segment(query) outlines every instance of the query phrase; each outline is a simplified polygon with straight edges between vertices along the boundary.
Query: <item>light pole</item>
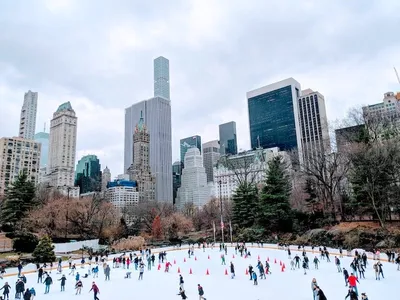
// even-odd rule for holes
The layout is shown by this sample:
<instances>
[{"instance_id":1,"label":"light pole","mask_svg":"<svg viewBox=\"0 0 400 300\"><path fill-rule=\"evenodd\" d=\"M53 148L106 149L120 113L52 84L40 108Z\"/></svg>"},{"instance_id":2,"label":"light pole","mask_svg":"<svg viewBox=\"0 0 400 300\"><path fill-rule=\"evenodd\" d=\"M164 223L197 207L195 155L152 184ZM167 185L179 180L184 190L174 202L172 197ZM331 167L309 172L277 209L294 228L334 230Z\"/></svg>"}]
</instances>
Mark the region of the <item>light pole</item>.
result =
<instances>
[{"instance_id":1,"label":"light pole","mask_svg":"<svg viewBox=\"0 0 400 300\"><path fill-rule=\"evenodd\" d=\"M222 243L224 243L224 229L223 216L222 199L222 187L221 189L222 184L222 180L219 180L219 191L220 207L221 223L221 225L220 223L221 229Z\"/></svg>"}]
</instances>

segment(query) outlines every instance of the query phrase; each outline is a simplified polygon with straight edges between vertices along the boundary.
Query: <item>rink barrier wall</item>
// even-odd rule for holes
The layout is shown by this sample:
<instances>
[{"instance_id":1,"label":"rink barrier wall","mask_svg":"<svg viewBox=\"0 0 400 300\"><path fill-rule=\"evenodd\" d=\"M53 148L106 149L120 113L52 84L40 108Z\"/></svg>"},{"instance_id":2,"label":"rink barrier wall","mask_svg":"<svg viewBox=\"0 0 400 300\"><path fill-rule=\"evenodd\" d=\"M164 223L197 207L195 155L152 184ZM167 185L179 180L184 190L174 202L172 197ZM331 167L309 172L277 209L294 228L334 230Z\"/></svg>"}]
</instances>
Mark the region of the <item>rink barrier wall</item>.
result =
<instances>
[{"instance_id":1,"label":"rink barrier wall","mask_svg":"<svg viewBox=\"0 0 400 300\"><path fill-rule=\"evenodd\" d=\"M96 239L92 240L78 241L66 243L54 243L53 246L56 246L55 247L54 251L56 255L59 254L63 254L79 250L85 247L91 248L96 251L100 249L101 248L99 244L99 239Z\"/></svg>"},{"instance_id":2,"label":"rink barrier wall","mask_svg":"<svg viewBox=\"0 0 400 300\"><path fill-rule=\"evenodd\" d=\"M284 250L276 244L263 244L263 247L255 245L251 243L246 243L247 248L259 249L274 250L278 250L286 252L288 250ZM189 250L189 245L185 245L182 247L167 247L151 249L153 254L157 254L164 251L169 252L187 250ZM379 259L374 256L372 252L368 252L362 249L354 249L350 251L343 250L343 256L347 257L351 257L355 256L355 250L361 253L365 252L369 260L375 260ZM22 270L21 274L31 274L37 272L36 265L31 263L25 266ZM8 277L17 276L18 272L17 268L10 268L5 270L7 273L2 277ZM330 256L340 256L339 249L327 248ZM298 252L302 253L303 249L298 250L298 245L291 245L290 249L292 253ZM384 261L388 262L387 254L381 253L379 258L380 261ZM113 258L121 255L121 253L117 254L109 255L107 262L112 261ZM62 265L62 269L68 269L69 265L68 261L63 261ZM304 250L308 253L313 253L311 247L305 247ZM233 248L236 243L226 243L227 247ZM319 247L315 247L314 252L315 256L319 254ZM81 265L80 260L74 260L73 263L79 266ZM58 263L56 262L51 270L57 270ZM216 243L213 248L219 248L220 243ZM203 249L195 245L195 250ZM51 269L48 267L43 270L48 271ZM128 252L139 252L137 251L125 251ZM89 265L86 262L85 265ZM77 269L79 270L78 266Z\"/></svg>"}]
</instances>

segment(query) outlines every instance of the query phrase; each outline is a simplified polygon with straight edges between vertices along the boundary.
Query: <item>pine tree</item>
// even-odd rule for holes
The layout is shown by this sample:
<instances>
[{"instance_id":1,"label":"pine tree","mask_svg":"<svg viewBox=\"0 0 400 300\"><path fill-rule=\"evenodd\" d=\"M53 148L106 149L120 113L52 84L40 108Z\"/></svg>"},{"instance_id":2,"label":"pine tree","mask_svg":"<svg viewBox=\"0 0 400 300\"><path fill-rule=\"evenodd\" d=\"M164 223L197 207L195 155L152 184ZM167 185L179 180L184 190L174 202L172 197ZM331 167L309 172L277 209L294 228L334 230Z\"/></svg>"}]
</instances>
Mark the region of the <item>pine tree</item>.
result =
<instances>
[{"instance_id":1,"label":"pine tree","mask_svg":"<svg viewBox=\"0 0 400 300\"><path fill-rule=\"evenodd\" d=\"M233 223L240 228L247 228L253 226L256 217L258 198L257 187L253 184L245 182L238 186L234 194L232 199L233 203L232 211L233 217Z\"/></svg>"},{"instance_id":2,"label":"pine tree","mask_svg":"<svg viewBox=\"0 0 400 300\"><path fill-rule=\"evenodd\" d=\"M260 195L259 206L259 224L272 231L282 231L286 232L292 230L292 212L289 201L291 189L290 179L287 171L287 167L281 156L277 156L268 162L268 168L266 176L265 185Z\"/></svg>"},{"instance_id":3,"label":"pine tree","mask_svg":"<svg viewBox=\"0 0 400 300\"><path fill-rule=\"evenodd\" d=\"M3 225L8 222L14 229L16 225L26 214L34 205L35 201L35 186L33 182L29 181L26 172L21 172L12 184L7 187L5 195L5 199L2 205L1 217Z\"/></svg>"},{"instance_id":4,"label":"pine tree","mask_svg":"<svg viewBox=\"0 0 400 300\"><path fill-rule=\"evenodd\" d=\"M56 258L55 255L54 250L54 246L52 245L52 241L50 237L46 235L40 239L39 243L32 254L35 260L35 262L42 263L50 262L54 262Z\"/></svg>"},{"instance_id":5,"label":"pine tree","mask_svg":"<svg viewBox=\"0 0 400 300\"><path fill-rule=\"evenodd\" d=\"M317 190L316 192L315 184L312 179L308 177L306 180L304 188L304 191L308 196L305 200L307 204L311 209L311 212L315 214L316 206L318 203Z\"/></svg>"}]
</instances>

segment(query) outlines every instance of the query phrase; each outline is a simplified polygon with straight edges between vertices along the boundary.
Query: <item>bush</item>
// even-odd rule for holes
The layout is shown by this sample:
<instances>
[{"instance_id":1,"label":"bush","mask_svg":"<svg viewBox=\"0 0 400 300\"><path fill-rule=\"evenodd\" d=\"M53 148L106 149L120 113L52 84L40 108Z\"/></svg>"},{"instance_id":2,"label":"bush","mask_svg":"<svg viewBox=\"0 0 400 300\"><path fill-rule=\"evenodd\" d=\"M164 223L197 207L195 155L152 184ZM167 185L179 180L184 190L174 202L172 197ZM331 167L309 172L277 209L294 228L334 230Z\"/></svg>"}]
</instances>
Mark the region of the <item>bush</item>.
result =
<instances>
[{"instance_id":1,"label":"bush","mask_svg":"<svg viewBox=\"0 0 400 300\"><path fill-rule=\"evenodd\" d=\"M48 236L43 236L40 240L38 244L32 254L35 260L35 262L42 263L50 262L54 262L56 258L54 251L54 246L52 245L52 241L50 237Z\"/></svg>"},{"instance_id":2,"label":"bush","mask_svg":"<svg viewBox=\"0 0 400 300\"><path fill-rule=\"evenodd\" d=\"M38 238L33 234L31 233L25 232L15 233L13 240L13 248L15 252L19 252L32 253L35 249L39 242Z\"/></svg>"},{"instance_id":3,"label":"bush","mask_svg":"<svg viewBox=\"0 0 400 300\"><path fill-rule=\"evenodd\" d=\"M139 236L131 236L133 237L124 238L116 241L112 244L112 248L118 251L133 250L138 250L144 247L145 245L145 240L143 237Z\"/></svg>"}]
</instances>

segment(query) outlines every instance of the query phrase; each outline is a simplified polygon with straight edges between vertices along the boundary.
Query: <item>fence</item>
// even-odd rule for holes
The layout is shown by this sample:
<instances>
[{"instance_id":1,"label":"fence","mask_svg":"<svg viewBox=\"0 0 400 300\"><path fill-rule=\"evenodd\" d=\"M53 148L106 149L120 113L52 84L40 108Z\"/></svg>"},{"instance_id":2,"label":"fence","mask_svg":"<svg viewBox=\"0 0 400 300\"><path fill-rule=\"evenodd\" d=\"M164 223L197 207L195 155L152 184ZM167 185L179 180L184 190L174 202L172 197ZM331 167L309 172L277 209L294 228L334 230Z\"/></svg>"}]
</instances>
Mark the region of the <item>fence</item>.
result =
<instances>
[{"instance_id":1,"label":"fence","mask_svg":"<svg viewBox=\"0 0 400 300\"><path fill-rule=\"evenodd\" d=\"M99 241L100 240L96 239L95 240L77 241L76 242L62 243L52 244L56 247L55 248L54 250L56 254L59 253L67 253L79 250L83 248L84 247L92 248L94 250L99 250L100 248Z\"/></svg>"}]
</instances>

